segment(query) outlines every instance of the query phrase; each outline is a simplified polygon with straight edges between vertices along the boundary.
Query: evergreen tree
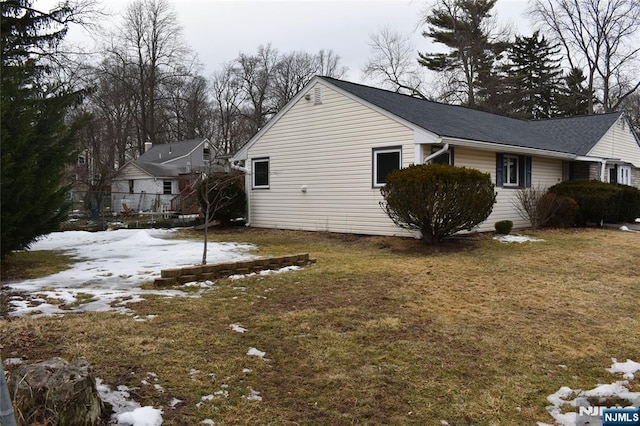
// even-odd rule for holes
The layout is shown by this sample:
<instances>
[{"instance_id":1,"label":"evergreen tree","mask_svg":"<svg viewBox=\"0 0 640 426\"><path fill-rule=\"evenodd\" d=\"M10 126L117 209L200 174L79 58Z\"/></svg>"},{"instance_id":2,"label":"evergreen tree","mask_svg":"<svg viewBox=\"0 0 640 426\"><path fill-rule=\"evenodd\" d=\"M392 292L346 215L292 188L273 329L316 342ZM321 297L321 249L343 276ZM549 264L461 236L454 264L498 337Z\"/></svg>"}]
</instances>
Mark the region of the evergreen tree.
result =
<instances>
[{"instance_id":1,"label":"evergreen tree","mask_svg":"<svg viewBox=\"0 0 640 426\"><path fill-rule=\"evenodd\" d=\"M80 100L80 92L70 90L64 82L53 78L54 62L54 50L66 33L65 23L72 14L71 8L66 4L47 14L36 10L32 6L32 0L4 0L1 4L1 96L0 127L1 147L1 258L5 257L14 250L27 248L37 237L55 230L67 214L68 207L65 201L66 189L62 184L63 174L67 164L74 159L74 134L81 125L81 119L69 124L65 123L66 112Z\"/></svg>"},{"instance_id":2,"label":"evergreen tree","mask_svg":"<svg viewBox=\"0 0 640 426\"><path fill-rule=\"evenodd\" d=\"M491 12L497 0L440 0L437 5L425 19L429 30L423 32L423 36L432 38L434 42L443 44L452 50L448 53L419 53L419 63L431 70L439 72L450 72L457 76L452 79L454 85L458 86L451 89L463 91L466 105L473 108L477 107L476 95L482 79L486 80L492 76L491 71L495 61L506 47L506 43L492 39L489 33L488 21L491 16Z\"/></svg>"},{"instance_id":3,"label":"evergreen tree","mask_svg":"<svg viewBox=\"0 0 640 426\"><path fill-rule=\"evenodd\" d=\"M509 100L509 115L520 118L533 119L548 118L557 115L557 97L560 86L560 77L562 73L558 57L559 49L557 45L550 45L548 41L536 31L531 37L516 37L515 41L508 50L508 63L505 68L507 81L506 95Z\"/></svg>"},{"instance_id":4,"label":"evergreen tree","mask_svg":"<svg viewBox=\"0 0 640 426\"><path fill-rule=\"evenodd\" d=\"M593 93L590 97L589 90L586 86L586 77L581 68L572 68L568 74L563 79L563 84L558 95L558 114L562 116L576 116L589 114L590 99L592 100L592 104L597 103L593 95Z\"/></svg>"}]
</instances>

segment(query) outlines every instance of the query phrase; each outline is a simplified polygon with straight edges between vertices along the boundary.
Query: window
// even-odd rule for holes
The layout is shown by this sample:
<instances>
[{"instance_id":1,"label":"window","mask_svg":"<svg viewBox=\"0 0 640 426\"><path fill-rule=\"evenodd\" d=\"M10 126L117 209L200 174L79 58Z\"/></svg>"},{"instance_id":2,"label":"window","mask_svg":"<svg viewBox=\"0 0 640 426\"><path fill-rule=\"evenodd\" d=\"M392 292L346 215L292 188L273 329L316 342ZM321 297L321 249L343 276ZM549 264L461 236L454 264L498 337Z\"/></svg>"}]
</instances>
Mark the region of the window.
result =
<instances>
[{"instance_id":1,"label":"window","mask_svg":"<svg viewBox=\"0 0 640 426\"><path fill-rule=\"evenodd\" d=\"M253 182L252 189L268 189L270 185L269 180L269 158L259 158L255 159L252 159L252 175L253 177L252 182Z\"/></svg>"},{"instance_id":2,"label":"window","mask_svg":"<svg viewBox=\"0 0 640 426\"><path fill-rule=\"evenodd\" d=\"M163 181L163 194L168 195L172 194L172 182L170 181Z\"/></svg>"},{"instance_id":3,"label":"window","mask_svg":"<svg viewBox=\"0 0 640 426\"><path fill-rule=\"evenodd\" d=\"M504 186L519 186L519 175L518 166L519 164L518 157L510 155L504 155L503 158L503 182L502 182Z\"/></svg>"},{"instance_id":4,"label":"window","mask_svg":"<svg viewBox=\"0 0 640 426\"><path fill-rule=\"evenodd\" d=\"M209 161L210 159L210 149L206 144L203 149L203 160L205 161Z\"/></svg>"},{"instance_id":5,"label":"window","mask_svg":"<svg viewBox=\"0 0 640 426\"><path fill-rule=\"evenodd\" d=\"M627 166L615 165L609 169L609 183L627 185L631 185L631 167Z\"/></svg>"},{"instance_id":6,"label":"window","mask_svg":"<svg viewBox=\"0 0 640 426\"><path fill-rule=\"evenodd\" d=\"M386 177L390 172L401 168L402 161L401 158L401 147L376 148L373 149L373 187L382 187L386 182Z\"/></svg>"},{"instance_id":7,"label":"window","mask_svg":"<svg viewBox=\"0 0 640 426\"><path fill-rule=\"evenodd\" d=\"M447 151L430 160L430 163L454 165L454 161L453 147L450 147ZM442 149L442 146L432 145L431 148L431 154L435 153Z\"/></svg>"},{"instance_id":8,"label":"window","mask_svg":"<svg viewBox=\"0 0 640 426\"><path fill-rule=\"evenodd\" d=\"M631 167L627 166L620 166L618 169L618 183L620 184L627 185L631 186Z\"/></svg>"},{"instance_id":9,"label":"window","mask_svg":"<svg viewBox=\"0 0 640 426\"><path fill-rule=\"evenodd\" d=\"M496 186L511 188L516 188L531 187L531 179L532 159L528 156L520 156L508 154L496 154Z\"/></svg>"},{"instance_id":10,"label":"window","mask_svg":"<svg viewBox=\"0 0 640 426\"><path fill-rule=\"evenodd\" d=\"M78 159L78 164L82 164L81 165L86 163L86 159L84 155L78 155L77 161Z\"/></svg>"},{"instance_id":11,"label":"window","mask_svg":"<svg viewBox=\"0 0 640 426\"><path fill-rule=\"evenodd\" d=\"M134 193L134 180L129 180L129 193L132 194Z\"/></svg>"}]
</instances>

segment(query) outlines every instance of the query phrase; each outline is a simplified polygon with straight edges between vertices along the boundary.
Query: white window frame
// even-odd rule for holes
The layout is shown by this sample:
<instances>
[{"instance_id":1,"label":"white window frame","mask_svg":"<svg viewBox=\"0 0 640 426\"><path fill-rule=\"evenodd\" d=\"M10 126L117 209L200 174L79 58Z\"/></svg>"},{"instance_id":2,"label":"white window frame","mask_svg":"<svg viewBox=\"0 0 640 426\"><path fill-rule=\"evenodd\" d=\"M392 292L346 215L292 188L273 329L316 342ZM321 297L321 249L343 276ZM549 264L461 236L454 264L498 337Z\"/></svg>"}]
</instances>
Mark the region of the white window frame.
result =
<instances>
[{"instance_id":1,"label":"white window frame","mask_svg":"<svg viewBox=\"0 0 640 426\"><path fill-rule=\"evenodd\" d=\"M395 153L399 153L399 158L398 169L402 168L402 146L392 146L394 147L389 147L373 148L372 152L373 158L372 163L373 161L372 169L373 173L372 178L372 186L375 188L379 188L384 186L387 182L378 182L377 178L378 172L378 154Z\"/></svg>"},{"instance_id":2,"label":"white window frame","mask_svg":"<svg viewBox=\"0 0 640 426\"><path fill-rule=\"evenodd\" d=\"M252 168L252 189L270 189L270 159L267 157L262 157L260 158L255 158L251 160ZM256 163L267 163L267 185L256 185Z\"/></svg>"},{"instance_id":3,"label":"white window frame","mask_svg":"<svg viewBox=\"0 0 640 426\"><path fill-rule=\"evenodd\" d=\"M620 184L631 186L631 167L629 166L618 166L618 177L617 182Z\"/></svg>"},{"instance_id":4,"label":"white window frame","mask_svg":"<svg viewBox=\"0 0 640 426\"><path fill-rule=\"evenodd\" d=\"M520 179L519 165L520 161L518 156L507 154L503 154L503 186L508 187L520 187L519 177ZM513 164L511 164L512 160L515 164L515 172L516 182L509 182L509 178L511 175L510 171Z\"/></svg>"}]
</instances>

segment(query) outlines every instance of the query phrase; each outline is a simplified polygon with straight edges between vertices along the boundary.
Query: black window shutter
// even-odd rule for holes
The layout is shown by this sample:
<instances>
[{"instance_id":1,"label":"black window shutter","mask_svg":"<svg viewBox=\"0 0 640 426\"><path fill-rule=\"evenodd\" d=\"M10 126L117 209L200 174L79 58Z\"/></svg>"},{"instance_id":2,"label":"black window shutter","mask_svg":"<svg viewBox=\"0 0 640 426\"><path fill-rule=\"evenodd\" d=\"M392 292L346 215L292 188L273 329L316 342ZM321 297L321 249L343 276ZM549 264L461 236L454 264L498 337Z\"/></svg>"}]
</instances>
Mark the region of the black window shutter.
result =
<instances>
[{"instance_id":1,"label":"black window shutter","mask_svg":"<svg viewBox=\"0 0 640 426\"><path fill-rule=\"evenodd\" d=\"M496 186L501 187L503 187L504 180L503 177L503 154L497 153L496 156Z\"/></svg>"},{"instance_id":2,"label":"black window shutter","mask_svg":"<svg viewBox=\"0 0 640 426\"><path fill-rule=\"evenodd\" d=\"M526 185L526 180L525 182L526 174L526 163L525 156L518 156L518 186L521 187L525 187Z\"/></svg>"},{"instance_id":3,"label":"black window shutter","mask_svg":"<svg viewBox=\"0 0 640 426\"><path fill-rule=\"evenodd\" d=\"M525 179L524 183L525 183L524 187L531 187L532 183L532 157L526 155L525 160Z\"/></svg>"}]
</instances>

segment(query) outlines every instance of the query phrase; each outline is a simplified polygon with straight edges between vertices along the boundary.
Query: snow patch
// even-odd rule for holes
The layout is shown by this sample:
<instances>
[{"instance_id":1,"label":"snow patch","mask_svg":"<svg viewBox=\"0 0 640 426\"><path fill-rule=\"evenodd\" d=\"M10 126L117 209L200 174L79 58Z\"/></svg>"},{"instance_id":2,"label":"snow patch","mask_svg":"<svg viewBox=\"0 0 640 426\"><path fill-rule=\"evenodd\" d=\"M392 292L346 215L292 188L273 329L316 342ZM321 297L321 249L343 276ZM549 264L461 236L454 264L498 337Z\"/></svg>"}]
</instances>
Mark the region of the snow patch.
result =
<instances>
[{"instance_id":1,"label":"snow patch","mask_svg":"<svg viewBox=\"0 0 640 426\"><path fill-rule=\"evenodd\" d=\"M243 327L238 324L230 324L229 327L234 331L240 333L244 333L248 331L247 329Z\"/></svg>"},{"instance_id":2,"label":"snow patch","mask_svg":"<svg viewBox=\"0 0 640 426\"><path fill-rule=\"evenodd\" d=\"M133 411L124 413L117 415L118 425L144 426L158 426L162 425L162 409L155 409L149 406L137 408Z\"/></svg>"},{"instance_id":3,"label":"snow patch","mask_svg":"<svg viewBox=\"0 0 640 426\"><path fill-rule=\"evenodd\" d=\"M263 398L262 397L260 394L260 392L256 391L250 387L248 388L249 392L249 395L245 396L242 396L246 399L250 401L262 401Z\"/></svg>"},{"instance_id":4,"label":"snow patch","mask_svg":"<svg viewBox=\"0 0 640 426\"><path fill-rule=\"evenodd\" d=\"M618 373L623 373L623 378L629 380L633 380L636 372L640 371L640 363L627 359L627 361L623 363L617 362L616 358L612 358L612 367L606 370L613 374Z\"/></svg>"},{"instance_id":5,"label":"snow patch","mask_svg":"<svg viewBox=\"0 0 640 426\"><path fill-rule=\"evenodd\" d=\"M100 232L72 231L56 232L42 237L31 246L30 250L52 250L65 252L78 261L70 269L45 277L7 283L9 289L19 293L10 302L12 316L33 315L37 316L58 315L73 312L102 311L113 311L130 314L127 304L142 301L144 295L153 294L169 297L198 297L192 292L184 292L180 290L142 290L140 286L159 277L161 269L199 264L202 254L202 242L197 240L175 239L177 230L152 229L148 230L120 229ZM207 261L211 263L230 262L250 259L256 257L249 252L256 247L249 244L209 242ZM197 284L203 291L213 287L212 281ZM136 317L136 321L148 320L153 318Z\"/></svg>"},{"instance_id":6,"label":"snow patch","mask_svg":"<svg viewBox=\"0 0 640 426\"><path fill-rule=\"evenodd\" d=\"M263 276L276 274L283 273L291 271L295 271L303 269L302 267L294 265L288 266L274 270L263 270L256 273L255 272L247 274L235 274L228 277L228 279L233 280L238 280L259 275Z\"/></svg>"},{"instance_id":7,"label":"snow patch","mask_svg":"<svg viewBox=\"0 0 640 426\"><path fill-rule=\"evenodd\" d=\"M262 359L264 359L266 352L261 351L256 348L252 347L248 350L247 355L250 356L256 356Z\"/></svg>"},{"instance_id":8,"label":"snow patch","mask_svg":"<svg viewBox=\"0 0 640 426\"><path fill-rule=\"evenodd\" d=\"M504 243L514 243L535 242L541 242L545 240L529 236L515 235L500 235L498 236L494 236L493 239Z\"/></svg>"}]
</instances>

